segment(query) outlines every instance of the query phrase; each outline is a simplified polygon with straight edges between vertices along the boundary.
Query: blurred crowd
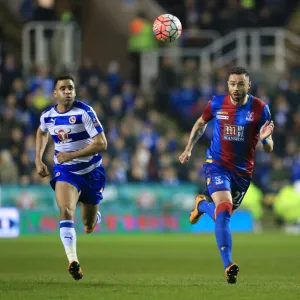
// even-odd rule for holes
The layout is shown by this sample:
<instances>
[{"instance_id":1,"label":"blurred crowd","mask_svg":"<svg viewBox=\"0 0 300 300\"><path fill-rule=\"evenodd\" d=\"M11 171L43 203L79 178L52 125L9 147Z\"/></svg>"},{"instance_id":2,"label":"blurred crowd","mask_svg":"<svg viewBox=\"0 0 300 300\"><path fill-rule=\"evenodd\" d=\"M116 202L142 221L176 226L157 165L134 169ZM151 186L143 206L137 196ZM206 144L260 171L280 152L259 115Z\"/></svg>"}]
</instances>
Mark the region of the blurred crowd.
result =
<instances>
[{"instance_id":1,"label":"blurred crowd","mask_svg":"<svg viewBox=\"0 0 300 300\"><path fill-rule=\"evenodd\" d=\"M258 143L256 155L256 165L253 177L254 183L265 193L276 193L284 186L291 183L298 187L300 180L300 142L299 138L300 128L300 106L299 102L300 94L300 78L299 68L295 66L290 71L283 74L272 84L266 80L262 74L250 74L250 78L252 82L250 93L259 98L269 105L275 125L274 138L275 145L273 154L268 154L264 152L260 143ZM198 117L200 116L208 100L214 95L223 94L227 92L227 86L228 70L223 68L215 70L211 75L201 75L198 70L197 60L189 59L182 62L183 68L179 72L177 68L178 62L172 61L172 58L166 57L163 60L157 81L155 81L156 95L156 102L162 111L176 118L178 122L185 131L189 131ZM208 127L203 138L199 144L198 154L195 150L197 172L201 175L201 163L198 164L198 157L205 157L205 150L212 134L213 122L211 122ZM192 161L191 165L195 165Z\"/></svg>"},{"instance_id":2,"label":"blurred crowd","mask_svg":"<svg viewBox=\"0 0 300 300\"><path fill-rule=\"evenodd\" d=\"M131 82L121 77L118 62L109 63L108 70L104 72L96 68L89 59L85 60L77 75L77 99L93 106L105 129L109 145L107 152L103 153L103 159L107 172L109 183L144 182L149 181L176 184L180 182L187 182L203 183L202 165L205 157L205 149L209 144L213 123L208 127L203 138L195 150L192 161L184 166L178 164L178 156L185 146L191 127L212 95L226 93L227 70L223 69L216 70L211 77L198 74L196 60L185 60L183 72L179 74L173 69L171 58L165 58L156 85L155 99L135 89ZM6 55L1 72L1 100L0 123L1 127L0 144L1 149L0 164L0 183L46 183L49 179L41 180L34 171L35 148L35 132L39 124L40 113L46 108L55 103L52 94L54 78L49 69L41 68L25 79L13 56ZM287 72L280 77L275 86L267 86L252 76L252 93L269 104L274 121L276 125L274 135L275 147L272 155L263 153L260 143L257 148L254 182L265 192L277 192L285 182L297 183L300 179L300 106L298 102L300 95L300 78ZM53 158L53 143L50 142L45 155L45 162L51 167ZM176 125L170 120L178 121Z\"/></svg>"},{"instance_id":3,"label":"blurred crowd","mask_svg":"<svg viewBox=\"0 0 300 300\"><path fill-rule=\"evenodd\" d=\"M90 60L86 59L77 75L77 99L93 106L103 126L108 139L109 146L107 152L103 153L103 161L107 170L108 182L117 184L131 182L158 181L167 184L175 184L182 180L187 180L192 174L180 174L180 169L176 168L178 161L179 151L183 149L184 142L173 127L164 125L164 117L154 109L150 98L146 97L134 88L130 82L122 79L119 73L119 66L117 62L111 62L106 73L94 67ZM40 68L30 76L24 78L13 56L7 55L4 59L2 71L0 124L1 128L0 143L1 150L0 161L0 184L7 184L18 183L22 184L35 183L47 183L49 179L40 179L37 175L34 168L35 152L35 132L39 124L40 113L46 108L55 103L52 94L54 77L47 68ZM53 144L51 140L47 148L44 158L46 164L51 167L53 159Z\"/></svg>"},{"instance_id":4,"label":"blurred crowd","mask_svg":"<svg viewBox=\"0 0 300 300\"><path fill-rule=\"evenodd\" d=\"M173 0L158 0L162 7L179 18L182 22L185 29L214 29L223 34L240 27L261 26L282 26L286 21L289 15L293 10L298 1L296 0L211 0L207 1L187 0L171 1Z\"/></svg>"},{"instance_id":5,"label":"blurred crowd","mask_svg":"<svg viewBox=\"0 0 300 300\"><path fill-rule=\"evenodd\" d=\"M282 26L286 20L288 15L292 10L293 4L297 1L281 0L213 0L207 1L185 0L185 6L186 24L188 28L215 29L224 34L229 32L237 28L243 27L258 26L262 27L267 26Z\"/></svg>"},{"instance_id":6,"label":"blurred crowd","mask_svg":"<svg viewBox=\"0 0 300 300\"><path fill-rule=\"evenodd\" d=\"M91 105L96 112L104 128L108 141L108 149L103 154L103 163L106 169L108 184L117 184L155 182L170 186L185 182L194 183L201 189L205 184L203 165L213 128L213 121L208 127L202 139L195 147L191 161L184 165L179 164L178 158L186 145L192 125L201 114L207 102L213 95L227 93L228 68L217 69L211 74L200 74L197 60L187 59L179 62L165 56L162 61L158 77L154 79L152 93L148 94L136 87L129 79L121 76L119 63L115 61L109 62L106 70L99 69L95 63L86 57L75 76L76 80L77 99ZM55 75L51 69L45 66L33 69L31 74L24 76L22 69L14 56L0 50L0 184L48 184L49 178L40 179L35 170L35 133L38 126L41 112L55 103L52 93ZM250 74L252 82L251 93L269 104L275 125L274 139L275 145L274 152L270 154L264 153L261 144L257 144L256 161L253 182L258 190L257 194L264 194L264 204L272 206L276 197L280 197L279 203L284 204L285 200L295 199L297 208L300 201L300 108L298 100L300 96L300 67L294 66L276 78L272 73L273 80L264 81L262 74ZM297 1L271 0L245 0L175 1L160 0L161 5L169 7L168 11L178 16L187 29L213 29L225 34L234 28L242 26L281 26ZM51 7L30 6L32 1L24 0L21 9L24 20L36 20L42 16L51 20L57 19ZM52 141L47 144L44 160L50 170L53 163L54 146ZM58 18L68 22L74 17L68 10ZM278 208L278 215L287 209ZM297 211L290 205L292 211Z\"/></svg>"},{"instance_id":7,"label":"blurred crowd","mask_svg":"<svg viewBox=\"0 0 300 300\"><path fill-rule=\"evenodd\" d=\"M170 0L158 0L159 4L168 12L175 15L180 19L185 30L183 37L179 42L186 47L204 46L211 42L212 37L212 31L220 35L224 35L237 28L250 27L267 27L274 26L279 27L285 25L290 15L299 1L297 0L211 0L207 1L187 0L180 0L176 1ZM206 36L202 31L204 30L210 30Z\"/></svg>"}]
</instances>

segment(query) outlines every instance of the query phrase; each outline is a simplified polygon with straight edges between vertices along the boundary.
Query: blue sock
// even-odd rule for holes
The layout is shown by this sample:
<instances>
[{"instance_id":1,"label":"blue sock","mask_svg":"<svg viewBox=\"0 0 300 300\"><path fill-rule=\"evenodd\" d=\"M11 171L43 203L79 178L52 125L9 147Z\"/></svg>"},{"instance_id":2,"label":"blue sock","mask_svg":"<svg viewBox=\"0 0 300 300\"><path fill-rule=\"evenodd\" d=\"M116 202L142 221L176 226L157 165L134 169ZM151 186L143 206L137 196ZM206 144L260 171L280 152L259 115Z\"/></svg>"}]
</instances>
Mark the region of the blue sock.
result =
<instances>
[{"instance_id":1,"label":"blue sock","mask_svg":"<svg viewBox=\"0 0 300 300\"><path fill-rule=\"evenodd\" d=\"M204 213L208 214L214 221L215 219L215 206L214 202L209 203L205 199L198 204L198 211Z\"/></svg>"},{"instance_id":2,"label":"blue sock","mask_svg":"<svg viewBox=\"0 0 300 300\"><path fill-rule=\"evenodd\" d=\"M216 239L219 250L223 261L224 267L225 270L232 262L232 239L230 229L229 227L232 210L232 204L229 202L221 202L217 207L216 211L215 232Z\"/></svg>"}]
</instances>

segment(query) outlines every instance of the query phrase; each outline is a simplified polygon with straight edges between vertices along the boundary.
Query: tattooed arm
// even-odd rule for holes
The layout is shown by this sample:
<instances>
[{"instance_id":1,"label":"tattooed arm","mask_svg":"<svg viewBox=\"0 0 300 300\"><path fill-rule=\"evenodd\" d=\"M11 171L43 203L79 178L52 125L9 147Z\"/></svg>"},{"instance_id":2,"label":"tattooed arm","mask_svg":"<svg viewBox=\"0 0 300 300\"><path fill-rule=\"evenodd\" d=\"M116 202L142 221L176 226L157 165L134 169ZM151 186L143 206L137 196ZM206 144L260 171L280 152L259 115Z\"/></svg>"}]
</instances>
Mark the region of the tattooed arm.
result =
<instances>
[{"instance_id":1,"label":"tattooed arm","mask_svg":"<svg viewBox=\"0 0 300 300\"><path fill-rule=\"evenodd\" d=\"M184 163L188 161L191 155L192 150L197 141L198 141L203 134L207 126L207 122L202 119L204 118L200 117L196 122L194 125L190 134L189 140L186 147L184 152L180 155L179 159L181 163Z\"/></svg>"}]
</instances>

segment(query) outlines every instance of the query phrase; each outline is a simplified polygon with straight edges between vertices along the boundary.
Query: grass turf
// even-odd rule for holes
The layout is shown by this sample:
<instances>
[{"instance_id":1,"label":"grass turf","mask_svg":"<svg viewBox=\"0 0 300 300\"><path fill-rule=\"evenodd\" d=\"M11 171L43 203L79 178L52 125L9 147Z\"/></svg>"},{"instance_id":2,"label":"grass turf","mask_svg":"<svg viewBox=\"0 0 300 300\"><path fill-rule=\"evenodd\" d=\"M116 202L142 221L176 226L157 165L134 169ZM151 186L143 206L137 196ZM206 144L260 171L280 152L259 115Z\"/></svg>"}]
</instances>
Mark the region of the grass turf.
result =
<instances>
[{"instance_id":1,"label":"grass turf","mask_svg":"<svg viewBox=\"0 0 300 300\"><path fill-rule=\"evenodd\" d=\"M173 234L124 236L95 234L87 236L78 235L78 253L84 273L84 279L76 283L67 272L67 262L59 236L39 237L23 237L16 239L0 239L0 299L26 299L30 300L41 299L106 299L138 300L197 299L206 300L211 299L268 300L287 299L300 299L300 287L299 283L300 267L300 237L280 234L261 234L249 235L239 234L233 236L234 248L234 261L240 265L240 273L237 285L228 285L225 280L221 260L218 253L213 235L177 235Z\"/></svg>"}]
</instances>

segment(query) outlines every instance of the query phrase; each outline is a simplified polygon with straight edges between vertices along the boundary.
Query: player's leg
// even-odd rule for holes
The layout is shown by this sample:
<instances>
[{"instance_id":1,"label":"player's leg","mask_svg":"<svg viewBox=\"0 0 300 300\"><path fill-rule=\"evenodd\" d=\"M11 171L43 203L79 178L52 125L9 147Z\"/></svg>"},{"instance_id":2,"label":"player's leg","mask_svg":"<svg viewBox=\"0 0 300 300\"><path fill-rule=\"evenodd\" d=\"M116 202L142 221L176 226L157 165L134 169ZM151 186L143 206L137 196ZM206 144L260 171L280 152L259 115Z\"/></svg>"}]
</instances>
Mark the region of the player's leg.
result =
<instances>
[{"instance_id":1,"label":"player's leg","mask_svg":"<svg viewBox=\"0 0 300 300\"><path fill-rule=\"evenodd\" d=\"M57 172L58 175L51 180L51 185L55 192L55 196L58 207L60 211L60 237L64 247L69 263L69 272L75 280L80 280L83 276L82 271L79 263L77 255L76 242L77 238L74 223L74 217L76 208L76 204L78 200L78 189L74 184L70 184L72 175L59 172Z\"/></svg>"},{"instance_id":2,"label":"player's leg","mask_svg":"<svg viewBox=\"0 0 300 300\"><path fill-rule=\"evenodd\" d=\"M215 232L216 240L218 247L223 263L226 275L226 278L229 283L235 283L237 274L239 270L237 265L233 264L232 259L232 239L229 225L231 220L232 210L231 182L232 180L231 175L232 173L225 168L217 165L212 164L208 164L205 166L207 177L207 186L209 193L215 204Z\"/></svg>"},{"instance_id":3,"label":"player's leg","mask_svg":"<svg viewBox=\"0 0 300 300\"><path fill-rule=\"evenodd\" d=\"M99 210L99 204L93 204L85 203L85 198L89 195L85 196L83 195L80 200L81 212L82 221L84 226L84 230L87 234L92 233L94 229L97 224L100 224L101 220L101 214Z\"/></svg>"},{"instance_id":4,"label":"player's leg","mask_svg":"<svg viewBox=\"0 0 300 300\"><path fill-rule=\"evenodd\" d=\"M230 191L225 190L223 191L218 191L213 193L212 196L216 206L216 210L215 215L216 215L215 224L215 235L218 247L223 263L227 282L231 284L236 283L239 270L239 267L233 263L232 256L232 238L230 228L230 223L232 212L232 199Z\"/></svg>"},{"instance_id":5,"label":"player's leg","mask_svg":"<svg viewBox=\"0 0 300 300\"><path fill-rule=\"evenodd\" d=\"M78 192L76 187L67 182L59 181L56 184L55 189L56 201L60 211L60 236L66 252L69 262L78 261L76 250L76 234L74 226L74 216L76 208L76 205L78 197Z\"/></svg>"},{"instance_id":6,"label":"player's leg","mask_svg":"<svg viewBox=\"0 0 300 300\"><path fill-rule=\"evenodd\" d=\"M191 211L189 219L190 223L193 224L197 223L201 216L205 213L211 217L211 219L215 220L215 204L212 199L210 195L215 190L211 190L211 186L212 172L216 167L215 165L207 163L204 164L204 165L206 180L206 190L198 195L195 200L195 206L193 210Z\"/></svg>"},{"instance_id":7,"label":"player's leg","mask_svg":"<svg viewBox=\"0 0 300 300\"><path fill-rule=\"evenodd\" d=\"M83 179L82 190L78 200L81 206L81 214L85 232L90 233L94 231L95 226L101 222L101 215L99 211L99 204L103 197L102 193L104 189L105 185L105 172L103 166L100 166L95 169L89 173L85 174L82 178Z\"/></svg>"},{"instance_id":8,"label":"player's leg","mask_svg":"<svg viewBox=\"0 0 300 300\"><path fill-rule=\"evenodd\" d=\"M205 192L198 195L195 200L195 206L193 210L191 211L189 219L190 223L193 224L197 223L201 216L205 213L210 216L214 221L215 219L215 205L213 201L211 200L210 196L205 193Z\"/></svg>"}]
</instances>

